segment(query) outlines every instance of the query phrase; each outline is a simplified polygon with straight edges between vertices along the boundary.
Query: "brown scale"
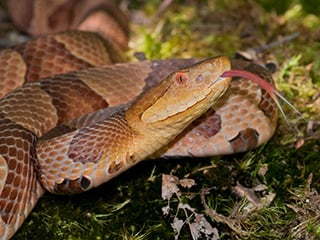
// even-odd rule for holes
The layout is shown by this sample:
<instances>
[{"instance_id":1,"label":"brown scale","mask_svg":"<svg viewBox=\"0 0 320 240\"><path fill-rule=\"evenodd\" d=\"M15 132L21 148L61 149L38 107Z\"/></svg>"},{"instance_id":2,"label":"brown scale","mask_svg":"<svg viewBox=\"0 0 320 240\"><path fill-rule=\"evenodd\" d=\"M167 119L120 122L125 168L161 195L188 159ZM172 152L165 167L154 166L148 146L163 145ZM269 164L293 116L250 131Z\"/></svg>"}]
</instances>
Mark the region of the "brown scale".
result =
<instances>
[{"instance_id":1,"label":"brown scale","mask_svg":"<svg viewBox=\"0 0 320 240\"><path fill-rule=\"evenodd\" d=\"M237 136L229 141L229 142L234 150L234 152L241 152L245 151L250 150L256 147L258 143L259 134L258 133L255 129L249 128L248 128L244 130L241 130Z\"/></svg>"},{"instance_id":2,"label":"brown scale","mask_svg":"<svg viewBox=\"0 0 320 240\"><path fill-rule=\"evenodd\" d=\"M8 0L8 11L18 27L34 35L38 35L63 31L74 27L83 21L86 17L88 15L96 9L102 9L114 18L114 19L123 30L123 31L127 38L129 34L128 19L118 7L113 0L61 0L57 1L47 0L27 0L23 1L15 0ZM16 8L18 4L20 7Z\"/></svg>"},{"instance_id":3,"label":"brown scale","mask_svg":"<svg viewBox=\"0 0 320 240\"><path fill-rule=\"evenodd\" d=\"M0 99L4 97L5 95L23 84L25 80L24 78L26 71L26 66L20 54L10 49L7 49L0 52L0 67L1 65L0 72Z\"/></svg>"},{"instance_id":4,"label":"brown scale","mask_svg":"<svg viewBox=\"0 0 320 240\"><path fill-rule=\"evenodd\" d=\"M56 118L55 111L51 109L51 101L45 98L49 96L45 93L39 94L38 88L32 98L27 87L24 93L16 94L17 99L8 98L2 102L1 108L7 114L0 119L0 153L3 154L0 161L8 161L9 172L7 176L6 185L1 193L0 208L1 213L0 238L7 239L11 237L24 220L40 196L42 188L36 180L30 157L35 137L30 131L26 130L17 123L20 123L38 135L51 128ZM67 23L68 27L77 24L86 25L85 16L94 17L94 9L104 9L113 18L124 17L114 3L110 2L103 5L101 0L72 0L67 3L63 1L30 0L22 1L8 0L8 6L19 26L24 27L27 31L35 33L37 24L41 32L46 26L58 30L63 30L59 24ZM52 71L64 72L92 66L84 61L76 53L71 54L66 51L64 42L49 37L46 39L42 37L36 45L34 42L17 48L22 56L12 54L8 57L0 58L0 65L13 64L6 72L0 74L7 77L1 90L2 95L19 85L12 84L12 79L23 79L18 84L23 83L26 70L22 58L29 61L29 67L26 78L30 81L45 77L52 74ZM87 105L85 112L105 105L99 97L91 95L82 85L80 94L88 97L94 102ZM57 106L61 107L69 101L73 104L72 108L77 109L74 98L67 98L65 93L56 88L63 100L54 99ZM124 31L124 41L118 40L126 49L127 43L127 25L126 18L114 20L120 24L108 25L117 27L122 26ZM73 188L86 188L87 178L77 180L70 180L67 185ZM64 119L73 118L73 113L69 114L60 110L60 114ZM119 60L117 52L111 48L112 61ZM82 18L72 19L70 17L78 16L79 12ZM3 171L0 168L0 177L5 178ZM112 45L108 42L103 44L107 48ZM89 11L85 10L88 6L92 7ZM31 18L34 16L41 17L36 19ZM115 31L116 33L121 35L121 31ZM74 44L79 47L79 41ZM103 51L94 48L97 52ZM78 6L75 10L72 6ZM82 43L88 47L88 43ZM62 63L67 65L60 67Z\"/></svg>"},{"instance_id":5,"label":"brown scale","mask_svg":"<svg viewBox=\"0 0 320 240\"><path fill-rule=\"evenodd\" d=\"M107 64L119 62L124 62L123 53L116 50L113 46L109 39L104 39L98 34L91 32L72 31L68 31L54 35L55 40L59 43L63 44L66 49L70 51L73 56L86 62L94 66L101 66Z\"/></svg>"},{"instance_id":6,"label":"brown scale","mask_svg":"<svg viewBox=\"0 0 320 240\"><path fill-rule=\"evenodd\" d=\"M275 119L278 113L276 104L271 98L267 92L263 89L262 90L262 96L263 96L260 103L259 104L259 108L271 119Z\"/></svg>"},{"instance_id":7,"label":"brown scale","mask_svg":"<svg viewBox=\"0 0 320 240\"><path fill-rule=\"evenodd\" d=\"M122 116L122 113L119 113L114 116L112 116L104 120L98 122L90 126L90 128L86 128L82 129L74 136L69 148L68 157L75 162L80 162L84 164L90 162L97 163L104 155L112 161L112 156L108 156L108 149L112 149L112 145L120 146L124 147L118 147L119 155L114 157L120 157L123 155L122 150L126 150L126 143L131 141L130 134L125 134L131 132L125 120ZM97 151L99 149L102 151Z\"/></svg>"},{"instance_id":8,"label":"brown scale","mask_svg":"<svg viewBox=\"0 0 320 240\"><path fill-rule=\"evenodd\" d=\"M22 1L18 0L8 0L8 10L13 20L18 27L24 31L36 36L51 33L55 33L71 29L80 29L86 31L91 31L98 32L103 36L112 39L113 43L117 45L121 50L125 50L128 46L129 30L127 17L122 12L117 5L116 1L96 0L61 0L57 1L47 0L26 0Z\"/></svg>"},{"instance_id":9,"label":"brown scale","mask_svg":"<svg viewBox=\"0 0 320 240\"><path fill-rule=\"evenodd\" d=\"M221 119L219 115L211 108L205 114L200 117L187 127L185 131L184 131L175 138L168 146L169 149L171 147L179 141L183 141L182 140L186 135L187 134L192 131L193 132L200 136L200 135L205 137L209 139L209 138L214 136L215 135L220 131L221 127ZM188 139L184 139L185 142ZM163 149L166 150L166 148Z\"/></svg>"},{"instance_id":10,"label":"brown scale","mask_svg":"<svg viewBox=\"0 0 320 240\"><path fill-rule=\"evenodd\" d=\"M122 50L126 50L128 47L127 43L128 39L123 30L119 25L114 19L114 18L101 9L97 9L93 12L92 12L88 15L86 17L79 25L78 29L80 30L89 31L94 31L100 33L105 39L109 39L113 44L114 42L114 49L117 49L118 53ZM96 22L100 22L97 26ZM104 30L108 28L108 31Z\"/></svg>"},{"instance_id":11,"label":"brown scale","mask_svg":"<svg viewBox=\"0 0 320 240\"><path fill-rule=\"evenodd\" d=\"M106 108L108 105L103 98L98 95L93 91L86 86L82 81L78 79L72 74L58 76L53 79L44 79L41 83L41 88L46 92L52 97L52 102L57 109L58 112L59 122L60 123L82 116L88 113L96 111L102 108Z\"/></svg>"},{"instance_id":12,"label":"brown scale","mask_svg":"<svg viewBox=\"0 0 320 240\"><path fill-rule=\"evenodd\" d=\"M73 5L74 0L70 1L66 1L61 3L61 1L54 1L32 0L18 1L20 0L8 0L8 9L12 18L17 26L23 30L29 33L36 35L47 33L55 31L59 31L66 30L66 27L70 25L71 20L67 13ZM65 9L61 8L65 6Z\"/></svg>"},{"instance_id":13,"label":"brown scale","mask_svg":"<svg viewBox=\"0 0 320 240\"><path fill-rule=\"evenodd\" d=\"M276 104L272 99L268 93L263 89L261 89L261 100L259 104L259 107L265 114L267 116L271 119L277 119L278 111ZM250 64L246 69L247 70L258 75L259 76L273 85L274 85L274 81L271 77L270 72L266 69L260 66L254 64Z\"/></svg>"},{"instance_id":14,"label":"brown scale","mask_svg":"<svg viewBox=\"0 0 320 240\"><path fill-rule=\"evenodd\" d=\"M2 220L7 224L17 221L16 218L22 217L23 219L17 219L21 224L28 213L25 209L31 210L30 205L33 205L38 198L42 191L40 185L37 183L36 176L32 161L34 154L33 150L36 138L34 134L15 123L2 117L0 123L0 155L5 158L8 168L8 174L5 186L1 193L0 199L0 211ZM3 229L0 225L0 237L3 233Z\"/></svg>"},{"instance_id":15,"label":"brown scale","mask_svg":"<svg viewBox=\"0 0 320 240\"><path fill-rule=\"evenodd\" d=\"M218 133L220 131L221 127L221 119L219 115L211 108L212 109L209 109L207 113L203 115L198 119L194 122L194 126L193 127L196 132L197 130L197 133L202 135L208 138L212 137Z\"/></svg>"},{"instance_id":16,"label":"brown scale","mask_svg":"<svg viewBox=\"0 0 320 240\"><path fill-rule=\"evenodd\" d=\"M83 71L79 71L77 74L78 78L82 79L84 83L96 92L107 100L109 105L112 106L122 104L128 102L141 93L142 90L145 85L143 80L145 75L146 77L150 71L150 62L142 62L126 64L117 64L104 66L100 68L90 69Z\"/></svg>"},{"instance_id":17,"label":"brown scale","mask_svg":"<svg viewBox=\"0 0 320 240\"><path fill-rule=\"evenodd\" d=\"M3 113L3 117L7 118L29 130L38 136L42 134L50 129L55 126L57 122L57 118L54 107L51 103L51 99L50 96L41 90L38 83L34 83L27 85L22 89L22 88L17 89L14 94L7 95L0 103L0 109Z\"/></svg>"},{"instance_id":18,"label":"brown scale","mask_svg":"<svg viewBox=\"0 0 320 240\"><path fill-rule=\"evenodd\" d=\"M25 61L27 65L27 72L25 77L26 81L33 81L59 73L62 73L83 68L87 68L93 66L82 60L77 58L68 51L64 46L64 45L56 41L53 36L46 36L16 47L17 48L13 48L20 53Z\"/></svg>"}]
</instances>

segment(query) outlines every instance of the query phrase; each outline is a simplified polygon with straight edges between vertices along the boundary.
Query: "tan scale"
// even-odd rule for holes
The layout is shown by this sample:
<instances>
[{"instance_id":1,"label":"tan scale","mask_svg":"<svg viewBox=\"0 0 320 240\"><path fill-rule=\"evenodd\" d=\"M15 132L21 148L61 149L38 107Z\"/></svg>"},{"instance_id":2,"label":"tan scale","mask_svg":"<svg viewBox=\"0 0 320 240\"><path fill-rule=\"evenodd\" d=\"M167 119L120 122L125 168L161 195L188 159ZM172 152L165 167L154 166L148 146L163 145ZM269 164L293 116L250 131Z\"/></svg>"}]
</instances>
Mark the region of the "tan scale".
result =
<instances>
[{"instance_id":1,"label":"tan scale","mask_svg":"<svg viewBox=\"0 0 320 240\"><path fill-rule=\"evenodd\" d=\"M8 93L20 86L25 82L25 80L24 75L25 77L27 67L26 66L23 59L20 54L11 49L7 49L0 52L0 67L1 65L0 72L0 99L6 95Z\"/></svg>"},{"instance_id":2,"label":"tan scale","mask_svg":"<svg viewBox=\"0 0 320 240\"><path fill-rule=\"evenodd\" d=\"M145 61L146 62L131 63L129 69L127 64L123 64L119 63L112 66L106 66L108 73L102 68L97 70L91 71L82 71L77 73L77 77L82 80L92 89L101 96L108 102L109 106L113 106L128 102L141 93L146 84L144 81L140 81L140 79L145 79L151 71L151 62Z\"/></svg>"},{"instance_id":3,"label":"tan scale","mask_svg":"<svg viewBox=\"0 0 320 240\"><path fill-rule=\"evenodd\" d=\"M60 43L74 56L88 63L93 66L109 64L113 62L109 52L105 45L104 41L101 41L98 37L93 34L88 33L84 32L75 32L69 31L55 36L55 40ZM121 59L118 60L121 61Z\"/></svg>"},{"instance_id":4,"label":"tan scale","mask_svg":"<svg viewBox=\"0 0 320 240\"><path fill-rule=\"evenodd\" d=\"M42 135L45 131L45 129L49 129L53 128L56 124L58 120L55 107L51 103L51 99L48 94L41 90L39 82L31 85L26 85L24 89L18 89L14 95L10 94L6 96L3 100L0 106L0 112L2 112L5 118L9 119L14 122L23 126L38 136Z\"/></svg>"}]
</instances>

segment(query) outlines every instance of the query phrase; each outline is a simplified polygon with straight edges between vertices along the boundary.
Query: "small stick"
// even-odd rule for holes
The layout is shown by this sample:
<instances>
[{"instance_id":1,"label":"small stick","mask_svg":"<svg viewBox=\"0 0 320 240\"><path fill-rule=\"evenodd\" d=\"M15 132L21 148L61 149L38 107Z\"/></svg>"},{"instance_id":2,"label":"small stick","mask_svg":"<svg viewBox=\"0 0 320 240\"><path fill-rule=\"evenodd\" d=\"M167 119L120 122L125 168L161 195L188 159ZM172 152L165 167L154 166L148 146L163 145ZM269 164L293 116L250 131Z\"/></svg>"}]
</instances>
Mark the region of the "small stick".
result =
<instances>
[{"instance_id":1,"label":"small stick","mask_svg":"<svg viewBox=\"0 0 320 240\"><path fill-rule=\"evenodd\" d=\"M297 32L293 32L295 33L290 34L279 39L263 46L258 47L254 48L253 47L253 51L257 54L265 51L276 47L284 43L289 42L298 37L299 35L299 33Z\"/></svg>"},{"instance_id":2,"label":"small stick","mask_svg":"<svg viewBox=\"0 0 320 240\"><path fill-rule=\"evenodd\" d=\"M173 0L163 0L159 8L158 9L157 13L155 14L155 18L158 19L161 17L161 16L171 4L172 4Z\"/></svg>"}]
</instances>

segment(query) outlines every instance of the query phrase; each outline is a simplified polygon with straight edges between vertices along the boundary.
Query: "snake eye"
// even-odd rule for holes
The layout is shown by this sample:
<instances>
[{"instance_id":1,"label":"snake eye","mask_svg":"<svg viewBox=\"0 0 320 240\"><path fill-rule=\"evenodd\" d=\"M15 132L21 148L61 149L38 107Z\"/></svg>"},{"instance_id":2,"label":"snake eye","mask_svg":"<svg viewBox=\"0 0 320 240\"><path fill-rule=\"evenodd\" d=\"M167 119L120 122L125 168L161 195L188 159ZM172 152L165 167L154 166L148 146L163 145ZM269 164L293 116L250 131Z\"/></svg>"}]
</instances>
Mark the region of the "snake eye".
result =
<instances>
[{"instance_id":1,"label":"snake eye","mask_svg":"<svg viewBox=\"0 0 320 240\"><path fill-rule=\"evenodd\" d=\"M182 86L186 85L188 81L188 77L186 73L182 72L178 72L177 74L176 72L175 78L176 82L178 85L182 85Z\"/></svg>"}]
</instances>

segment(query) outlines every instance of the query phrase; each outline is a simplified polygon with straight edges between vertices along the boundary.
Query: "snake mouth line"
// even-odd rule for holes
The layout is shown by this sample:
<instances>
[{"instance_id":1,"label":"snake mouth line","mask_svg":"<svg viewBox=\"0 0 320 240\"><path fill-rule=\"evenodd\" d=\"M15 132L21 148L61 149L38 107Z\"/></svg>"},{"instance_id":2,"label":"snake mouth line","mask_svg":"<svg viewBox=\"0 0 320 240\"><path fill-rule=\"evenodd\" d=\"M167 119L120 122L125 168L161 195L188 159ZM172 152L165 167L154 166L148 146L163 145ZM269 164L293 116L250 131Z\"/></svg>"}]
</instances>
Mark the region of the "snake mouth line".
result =
<instances>
[{"instance_id":1,"label":"snake mouth line","mask_svg":"<svg viewBox=\"0 0 320 240\"><path fill-rule=\"evenodd\" d=\"M179 114L189 110L190 109L194 107L196 107L194 106L203 102L208 98L210 98L210 96L217 95L217 94L213 92L219 92L219 96L215 97L214 96L214 100L211 100L209 105L212 105L214 101L215 101L218 99L227 91L228 87L225 87L225 85L219 85L215 87L213 87L214 85L223 81L225 81L230 77L225 77L221 75L213 81L212 81L208 87L208 91L200 96L194 96L195 99L194 104L193 104L189 106L185 105L185 109L182 111L176 112L175 114L171 115L166 118L167 119L171 117L179 115Z\"/></svg>"},{"instance_id":2,"label":"snake mouth line","mask_svg":"<svg viewBox=\"0 0 320 240\"><path fill-rule=\"evenodd\" d=\"M206 94L204 94L200 97L195 97L196 100L194 104L190 106L188 106L186 105L184 110L182 111L177 111L175 114L169 115L167 117L157 121L158 122L163 122L169 119L170 118L175 117L195 107L195 105L203 103L209 96L214 94L213 91L217 91L221 93L220 94L216 99L218 99L226 92L228 88L227 87L219 86L218 88L220 89L215 88L212 88L212 86L218 82L226 80L227 77L225 77L219 76L216 80L212 82L208 88L210 88L210 92L209 90ZM225 88L222 90L219 88ZM212 103L208 105L212 105L214 103Z\"/></svg>"}]
</instances>

